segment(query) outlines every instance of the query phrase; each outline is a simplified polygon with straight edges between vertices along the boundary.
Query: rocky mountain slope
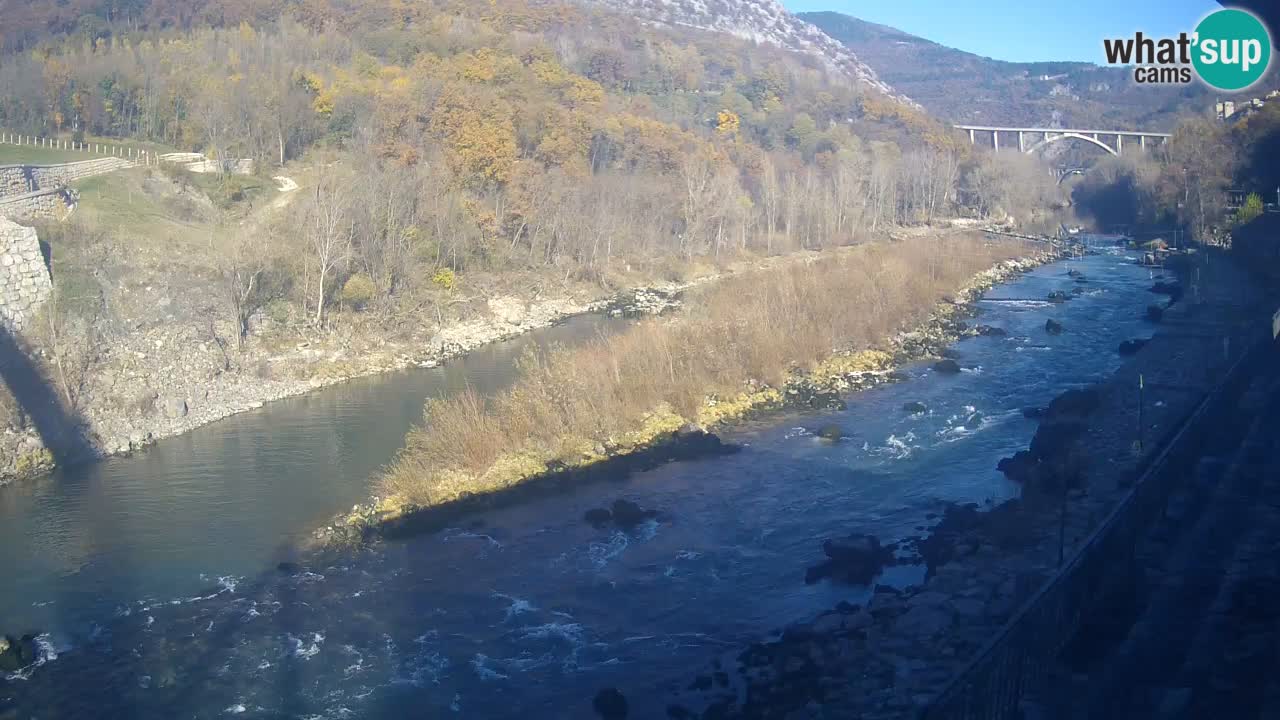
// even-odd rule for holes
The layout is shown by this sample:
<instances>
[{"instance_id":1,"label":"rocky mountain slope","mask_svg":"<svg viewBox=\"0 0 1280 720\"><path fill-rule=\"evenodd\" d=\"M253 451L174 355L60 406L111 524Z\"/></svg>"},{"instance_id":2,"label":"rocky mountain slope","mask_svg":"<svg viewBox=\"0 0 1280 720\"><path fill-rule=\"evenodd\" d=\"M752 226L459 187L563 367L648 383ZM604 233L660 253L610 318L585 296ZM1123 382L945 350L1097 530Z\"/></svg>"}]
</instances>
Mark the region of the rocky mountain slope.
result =
<instances>
[{"instance_id":1,"label":"rocky mountain slope","mask_svg":"<svg viewBox=\"0 0 1280 720\"><path fill-rule=\"evenodd\" d=\"M600 5L623 12L650 23L720 32L758 43L771 45L814 58L827 67L900 101L915 105L907 96L885 81L851 49L814 25L787 11L779 0L583 0L588 4Z\"/></svg>"},{"instance_id":2,"label":"rocky mountain slope","mask_svg":"<svg viewBox=\"0 0 1280 720\"><path fill-rule=\"evenodd\" d=\"M1036 126L1131 128L1155 131L1170 129L1179 113L1212 111L1215 97L1200 83L1183 86L1138 86L1127 69L1076 62L1005 62L954 49L902 31L835 12L799 13L799 18L823 30L829 36L840 41L885 82L918 101L933 114L956 123Z\"/></svg>"}]
</instances>

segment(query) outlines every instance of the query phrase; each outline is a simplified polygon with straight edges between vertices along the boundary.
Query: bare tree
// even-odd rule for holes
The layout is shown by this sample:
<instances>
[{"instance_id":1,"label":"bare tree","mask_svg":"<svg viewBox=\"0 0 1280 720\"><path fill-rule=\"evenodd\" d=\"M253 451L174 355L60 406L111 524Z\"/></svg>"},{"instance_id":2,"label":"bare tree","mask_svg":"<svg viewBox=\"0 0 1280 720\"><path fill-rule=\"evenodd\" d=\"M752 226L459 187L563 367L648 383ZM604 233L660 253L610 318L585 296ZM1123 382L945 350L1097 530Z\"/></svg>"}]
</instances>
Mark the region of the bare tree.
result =
<instances>
[{"instance_id":1,"label":"bare tree","mask_svg":"<svg viewBox=\"0 0 1280 720\"><path fill-rule=\"evenodd\" d=\"M777 171L769 156L765 155L762 162L760 183L761 209L763 216L763 227L766 244L766 251L771 254L773 250L773 239L778 227L782 194Z\"/></svg>"},{"instance_id":2,"label":"bare tree","mask_svg":"<svg viewBox=\"0 0 1280 720\"><path fill-rule=\"evenodd\" d=\"M323 326L327 292L326 284L337 269L350 259L354 230L351 213L349 192L344 183L331 172L325 172L321 176L313 190L301 205L302 228L307 238L311 259L315 263L317 284L314 322L317 327Z\"/></svg>"},{"instance_id":3,"label":"bare tree","mask_svg":"<svg viewBox=\"0 0 1280 720\"><path fill-rule=\"evenodd\" d=\"M270 296L272 257L264 249L260 240L243 233L236 233L226 239L217 255L217 261L223 280L226 297L236 323L237 337L237 347L242 348L250 330L249 319ZM274 248L274 242L267 245Z\"/></svg>"}]
</instances>

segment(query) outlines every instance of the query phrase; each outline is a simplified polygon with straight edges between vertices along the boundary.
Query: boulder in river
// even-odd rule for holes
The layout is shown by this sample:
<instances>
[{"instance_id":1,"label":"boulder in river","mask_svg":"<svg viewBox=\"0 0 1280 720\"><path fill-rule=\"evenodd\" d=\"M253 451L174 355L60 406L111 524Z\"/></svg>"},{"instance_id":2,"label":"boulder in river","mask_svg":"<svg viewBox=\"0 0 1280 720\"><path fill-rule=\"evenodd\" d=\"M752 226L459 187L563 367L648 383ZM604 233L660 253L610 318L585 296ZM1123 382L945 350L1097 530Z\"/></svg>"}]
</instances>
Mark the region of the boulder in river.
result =
<instances>
[{"instance_id":1,"label":"boulder in river","mask_svg":"<svg viewBox=\"0 0 1280 720\"><path fill-rule=\"evenodd\" d=\"M1012 456L1001 459L996 468L1012 481L1025 485L1034 482L1038 469L1038 461L1032 452L1028 450L1019 450Z\"/></svg>"},{"instance_id":2,"label":"boulder in river","mask_svg":"<svg viewBox=\"0 0 1280 720\"><path fill-rule=\"evenodd\" d=\"M657 517L657 511L644 509L636 503L625 499L616 499L609 508L596 508L585 511L583 519L597 529L602 529L612 524L623 530L630 530L650 519Z\"/></svg>"},{"instance_id":3,"label":"boulder in river","mask_svg":"<svg viewBox=\"0 0 1280 720\"><path fill-rule=\"evenodd\" d=\"M1150 341L1146 339L1131 339L1123 341L1119 344L1118 351L1121 356L1130 356L1135 354Z\"/></svg>"},{"instance_id":4,"label":"boulder in river","mask_svg":"<svg viewBox=\"0 0 1280 720\"><path fill-rule=\"evenodd\" d=\"M1064 329L1063 325L1057 321L1050 318L1046 322L1044 328L1047 333L1051 335L1060 335Z\"/></svg>"},{"instance_id":5,"label":"boulder in river","mask_svg":"<svg viewBox=\"0 0 1280 720\"><path fill-rule=\"evenodd\" d=\"M1072 269L1067 271L1066 275L1070 277L1077 278L1081 278L1085 277L1084 273L1077 269Z\"/></svg>"},{"instance_id":6,"label":"boulder in river","mask_svg":"<svg viewBox=\"0 0 1280 720\"><path fill-rule=\"evenodd\" d=\"M947 358L934 363L932 367L936 372L944 374L955 374L961 372L961 367L955 360Z\"/></svg>"},{"instance_id":7,"label":"boulder in river","mask_svg":"<svg viewBox=\"0 0 1280 720\"><path fill-rule=\"evenodd\" d=\"M303 570L302 566L298 563L290 561L284 561L277 564L277 571L283 575L290 576L300 575Z\"/></svg>"},{"instance_id":8,"label":"boulder in river","mask_svg":"<svg viewBox=\"0 0 1280 720\"><path fill-rule=\"evenodd\" d=\"M1060 419L1066 417L1082 417L1088 415L1099 407L1102 397L1096 388L1069 389L1062 393L1051 402L1047 411L1048 416L1054 419Z\"/></svg>"},{"instance_id":9,"label":"boulder in river","mask_svg":"<svg viewBox=\"0 0 1280 720\"><path fill-rule=\"evenodd\" d=\"M1063 303L1070 299L1071 296L1065 291L1053 291L1047 295L1047 301L1055 303Z\"/></svg>"},{"instance_id":10,"label":"boulder in river","mask_svg":"<svg viewBox=\"0 0 1280 720\"><path fill-rule=\"evenodd\" d=\"M988 325L978 325L975 329L978 334L984 336L1002 337L1008 334L1005 329Z\"/></svg>"},{"instance_id":11,"label":"boulder in river","mask_svg":"<svg viewBox=\"0 0 1280 720\"><path fill-rule=\"evenodd\" d=\"M905 411L912 414L920 414L928 412L928 407L923 403L916 401L904 403L902 409Z\"/></svg>"},{"instance_id":12,"label":"boulder in river","mask_svg":"<svg viewBox=\"0 0 1280 720\"><path fill-rule=\"evenodd\" d=\"M1087 429L1086 417L1095 411L1101 405L1101 395L1096 388L1067 390L1053 400L1042 415L1042 421L1031 441L1029 449L1017 452L1014 456L1002 459L997 466L1006 476L1028 488L1047 490L1055 488L1061 489L1063 480L1069 485L1076 481L1070 469L1071 457L1078 439Z\"/></svg>"},{"instance_id":13,"label":"boulder in river","mask_svg":"<svg viewBox=\"0 0 1280 720\"><path fill-rule=\"evenodd\" d=\"M39 655L35 640L35 635L27 634L17 638L7 635L0 639L0 671L7 672L14 672L34 663Z\"/></svg>"},{"instance_id":14,"label":"boulder in river","mask_svg":"<svg viewBox=\"0 0 1280 720\"><path fill-rule=\"evenodd\" d=\"M605 527L612 522L613 517L611 511L605 508L595 508L589 510L584 513L584 520L598 529Z\"/></svg>"},{"instance_id":15,"label":"boulder in river","mask_svg":"<svg viewBox=\"0 0 1280 720\"><path fill-rule=\"evenodd\" d=\"M827 539L823 542L822 549L828 560L809 569L806 574L806 583L812 583L827 577L842 582L858 585L867 585L889 564L893 561L893 547L882 546L875 536L855 534L844 538Z\"/></svg>"},{"instance_id":16,"label":"boulder in river","mask_svg":"<svg viewBox=\"0 0 1280 720\"><path fill-rule=\"evenodd\" d=\"M1145 316L1146 320L1153 323L1157 323L1161 322L1164 312L1164 308L1159 305L1152 304L1147 307Z\"/></svg>"},{"instance_id":17,"label":"boulder in river","mask_svg":"<svg viewBox=\"0 0 1280 720\"><path fill-rule=\"evenodd\" d=\"M1072 419L1055 419L1051 411L1046 422L1042 422L1032 440L1030 444L1031 452L1041 459L1059 458L1086 429L1085 423Z\"/></svg>"},{"instance_id":18,"label":"boulder in river","mask_svg":"<svg viewBox=\"0 0 1280 720\"><path fill-rule=\"evenodd\" d=\"M827 424L819 428L815 434L819 437L830 442L836 442L845 437L845 433L840 426L833 424Z\"/></svg>"},{"instance_id":19,"label":"boulder in river","mask_svg":"<svg viewBox=\"0 0 1280 720\"><path fill-rule=\"evenodd\" d=\"M629 712L629 707L624 695L615 688L610 687L600 690L592 701L593 710L604 720L625 720Z\"/></svg>"},{"instance_id":20,"label":"boulder in river","mask_svg":"<svg viewBox=\"0 0 1280 720\"><path fill-rule=\"evenodd\" d=\"M656 517L657 512L652 510L646 510L634 502L623 499L618 499L611 505L611 511L613 522L623 529L630 529L649 519Z\"/></svg>"},{"instance_id":21,"label":"boulder in river","mask_svg":"<svg viewBox=\"0 0 1280 720\"><path fill-rule=\"evenodd\" d=\"M1174 282L1156 281L1150 289L1150 292L1166 295L1170 297L1170 303L1175 302L1181 298L1183 294L1183 288L1179 283Z\"/></svg>"}]
</instances>

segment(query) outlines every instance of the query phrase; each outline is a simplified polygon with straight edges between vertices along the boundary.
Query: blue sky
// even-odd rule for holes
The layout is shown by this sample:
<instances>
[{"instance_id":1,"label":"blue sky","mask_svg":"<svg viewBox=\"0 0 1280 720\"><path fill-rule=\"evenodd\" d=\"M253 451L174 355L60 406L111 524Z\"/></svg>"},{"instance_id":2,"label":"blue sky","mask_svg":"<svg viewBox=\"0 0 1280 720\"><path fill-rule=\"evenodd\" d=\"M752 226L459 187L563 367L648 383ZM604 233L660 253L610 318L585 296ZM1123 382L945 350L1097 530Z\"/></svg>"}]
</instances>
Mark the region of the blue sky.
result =
<instances>
[{"instance_id":1,"label":"blue sky","mask_svg":"<svg viewBox=\"0 0 1280 720\"><path fill-rule=\"evenodd\" d=\"M1211 0L801 0L781 0L792 11L832 10L897 28L944 45L1007 61L1071 60L1102 62L1102 38L1132 36L1135 30L1162 37L1193 30L1200 18L1222 6Z\"/></svg>"}]
</instances>

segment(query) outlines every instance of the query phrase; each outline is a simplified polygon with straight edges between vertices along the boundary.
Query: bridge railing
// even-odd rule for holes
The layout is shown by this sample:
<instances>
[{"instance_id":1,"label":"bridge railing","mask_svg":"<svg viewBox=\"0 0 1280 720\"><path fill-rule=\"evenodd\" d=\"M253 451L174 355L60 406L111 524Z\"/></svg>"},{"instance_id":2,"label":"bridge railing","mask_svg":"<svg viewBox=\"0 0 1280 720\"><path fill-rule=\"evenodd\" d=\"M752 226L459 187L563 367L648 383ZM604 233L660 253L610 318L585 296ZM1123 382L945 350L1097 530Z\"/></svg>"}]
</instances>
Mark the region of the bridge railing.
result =
<instances>
[{"instance_id":1,"label":"bridge railing","mask_svg":"<svg viewBox=\"0 0 1280 720\"><path fill-rule=\"evenodd\" d=\"M1011 619L920 713L921 720L1012 720L1022 716L1018 705L1028 692L1041 688L1063 649L1079 630L1081 622L1115 584L1131 573L1139 540L1164 511L1173 488L1195 468L1200 439L1214 417L1232 407L1249 383L1254 368L1269 358L1271 342L1261 340L1232 365L1225 376L1141 470L1130 491L1074 555Z\"/></svg>"}]
</instances>

